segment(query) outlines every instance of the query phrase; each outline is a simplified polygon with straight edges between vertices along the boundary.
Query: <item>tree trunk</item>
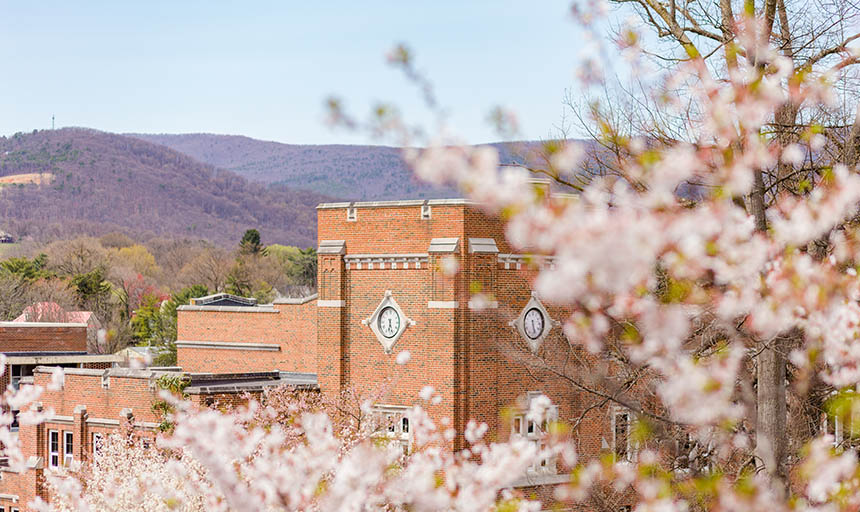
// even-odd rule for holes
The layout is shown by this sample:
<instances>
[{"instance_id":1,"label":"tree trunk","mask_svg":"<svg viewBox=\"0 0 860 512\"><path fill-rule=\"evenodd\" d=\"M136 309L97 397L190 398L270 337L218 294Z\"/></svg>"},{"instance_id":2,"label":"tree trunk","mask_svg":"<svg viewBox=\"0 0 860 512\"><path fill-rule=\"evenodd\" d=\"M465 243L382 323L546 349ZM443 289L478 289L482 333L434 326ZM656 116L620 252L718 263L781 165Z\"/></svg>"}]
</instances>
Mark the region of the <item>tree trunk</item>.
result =
<instances>
[{"instance_id":1,"label":"tree trunk","mask_svg":"<svg viewBox=\"0 0 860 512\"><path fill-rule=\"evenodd\" d=\"M786 469L785 460L787 444L786 427L786 362L784 354L785 339L777 336L757 357L757 388L756 455L762 462L772 482L774 491L784 496L786 492Z\"/></svg>"}]
</instances>

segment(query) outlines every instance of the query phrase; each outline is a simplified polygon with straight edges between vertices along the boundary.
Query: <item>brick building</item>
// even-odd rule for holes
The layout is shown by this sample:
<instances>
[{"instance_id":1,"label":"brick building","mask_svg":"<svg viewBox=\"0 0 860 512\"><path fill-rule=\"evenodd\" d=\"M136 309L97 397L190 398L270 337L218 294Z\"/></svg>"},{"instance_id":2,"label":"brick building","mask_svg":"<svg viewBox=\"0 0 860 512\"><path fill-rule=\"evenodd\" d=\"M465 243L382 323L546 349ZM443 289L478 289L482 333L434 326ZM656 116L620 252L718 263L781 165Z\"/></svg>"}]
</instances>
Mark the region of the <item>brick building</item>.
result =
<instances>
[{"instance_id":1,"label":"brick building","mask_svg":"<svg viewBox=\"0 0 860 512\"><path fill-rule=\"evenodd\" d=\"M30 322L19 320L13 322L0 322L0 351L5 357L4 370L0 380L0 386L16 388L23 384L32 383L44 365L63 367L67 373L82 372L95 372L100 374L120 362L123 358L113 355L95 354L88 352L88 324L67 322ZM12 430L17 433L25 454L34 454L28 461L29 471L20 474L7 471L0 460L0 511L6 512L25 508L24 504L35 496L35 484L36 470L41 464L35 453L45 443L39 443L29 434L33 427L18 427L17 412L13 410Z\"/></svg>"},{"instance_id":2,"label":"brick building","mask_svg":"<svg viewBox=\"0 0 860 512\"><path fill-rule=\"evenodd\" d=\"M207 406L217 402L221 404L236 404L243 401L246 393L259 393L265 387L291 386L311 390L318 390L315 375L279 372L209 373L185 374L174 371L162 371L149 369L137 370L125 368L92 369L86 368L65 368L62 390L48 390L54 367L36 366L32 375L22 381L46 388L35 408L52 414L40 425L19 427L18 437L23 453L29 456L24 472L3 471L0 481L0 511L9 512L15 509L26 510L26 504L37 496L47 500L42 484L44 471L69 464L73 460L89 461L97 453L99 440L122 427L136 433L146 442L157 434L162 419L153 408L160 389L159 380L162 376L187 378L187 385L184 390L189 400L202 406Z\"/></svg>"},{"instance_id":3,"label":"brick building","mask_svg":"<svg viewBox=\"0 0 860 512\"><path fill-rule=\"evenodd\" d=\"M579 417L589 405L578 390L553 373L524 363L531 358L568 350L569 343L559 327L567 312L534 296L530 284L537 267L532 256L515 253L505 240L503 223L464 199L322 204L318 206L318 294L298 299L281 299L269 304L223 294L199 298L178 309L177 364L191 381L192 398L203 404L235 397L238 390L290 383L332 394L348 388L374 389L386 382L386 394L374 407L395 420L392 434L409 446L409 411L424 386L432 385L443 400L429 410L438 419L446 416L460 432L470 418L488 423L492 440L518 435L540 444L545 436L542 427L525 420L529 400L543 393L552 399L555 414L563 420ZM39 491L37 471L64 457L66 435L73 457L85 458L92 453L92 436L131 418L136 428L149 431L157 420L150 410L158 371L109 370L101 373L82 369L69 372L64 389L45 396L41 407L53 407L56 420L28 431L21 441L33 456L33 471L18 488L9 477L0 482L0 507L7 507L5 496L28 497ZM588 459L610 449L622 456L631 456L630 413L604 405L581 420L574 435L579 453ZM519 480L518 487L532 488L546 498L544 485L566 481L568 476L557 474L555 461L540 462ZM50 377L48 368L33 371L37 385ZM407 350L411 356L407 365L397 365L397 356ZM465 440L456 437L453 448L461 448Z\"/></svg>"},{"instance_id":4,"label":"brick building","mask_svg":"<svg viewBox=\"0 0 860 512\"><path fill-rule=\"evenodd\" d=\"M324 204L318 205L318 296L276 301L272 304L240 303L223 296L179 308L177 364L187 370L222 369L299 371L316 373L321 391L333 393L346 388L371 389L389 381L388 392L377 410L391 416L405 415L425 385L432 385L443 399L431 411L437 418L448 417L460 432L470 418L486 422L495 439L517 434L541 442L541 427L526 422L523 413L529 399L544 393L552 399L560 420L578 417L587 405L577 390L554 374L523 363L524 359L568 350L569 343L559 327L567 312L536 297L529 286L536 270L533 257L515 253L505 240L503 223L464 199ZM603 406L601 413L588 415L580 422L575 438L580 453L590 457L611 449L622 455L632 451L629 439L630 413ZM550 460L523 477L523 486L563 481ZM412 358L405 367L396 363L399 352L408 350ZM396 428L408 440L408 418ZM456 438L455 448L462 447L463 439ZM459 268L453 276L446 269Z\"/></svg>"}]
</instances>

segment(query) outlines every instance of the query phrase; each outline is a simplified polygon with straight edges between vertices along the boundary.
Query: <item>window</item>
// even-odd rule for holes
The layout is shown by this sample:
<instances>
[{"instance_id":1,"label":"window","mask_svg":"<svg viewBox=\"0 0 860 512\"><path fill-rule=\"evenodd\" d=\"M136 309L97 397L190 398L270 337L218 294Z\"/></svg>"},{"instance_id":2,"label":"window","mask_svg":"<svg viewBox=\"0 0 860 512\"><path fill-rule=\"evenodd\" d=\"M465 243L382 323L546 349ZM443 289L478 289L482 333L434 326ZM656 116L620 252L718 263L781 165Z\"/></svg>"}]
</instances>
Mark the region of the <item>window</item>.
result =
<instances>
[{"instance_id":1,"label":"window","mask_svg":"<svg viewBox=\"0 0 860 512\"><path fill-rule=\"evenodd\" d=\"M635 445L631 439L632 423L632 413L626 409L614 409L612 420L613 440L613 450L615 455L618 460L623 460L634 461L636 457Z\"/></svg>"},{"instance_id":2,"label":"window","mask_svg":"<svg viewBox=\"0 0 860 512\"><path fill-rule=\"evenodd\" d=\"M22 379L26 377L32 376L35 365L10 365L10 384L13 388L17 389L19 386Z\"/></svg>"},{"instance_id":3,"label":"window","mask_svg":"<svg viewBox=\"0 0 860 512\"><path fill-rule=\"evenodd\" d=\"M102 437L103 437L102 433L94 432L92 435L92 453L94 457L101 451L102 443Z\"/></svg>"},{"instance_id":4,"label":"window","mask_svg":"<svg viewBox=\"0 0 860 512\"><path fill-rule=\"evenodd\" d=\"M22 366L18 365L11 365L10 378L10 383L12 388L18 389L20 381L22 377Z\"/></svg>"},{"instance_id":5,"label":"window","mask_svg":"<svg viewBox=\"0 0 860 512\"><path fill-rule=\"evenodd\" d=\"M387 438L394 442L398 443L402 448L404 455L408 454L410 446L410 420L408 416L408 408L404 406L391 406L381 405L373 407L373 413L378 426L375 436L379 438Z\"/></svg>"},{"instance_id":6,"label":"window","mask_svg":"<svg viewBox=\"0 0 860 512\"><path fill-rule=\"evenodd\" d=\"M532 401L543 394L539 392L528 392L525 408L513 416L511 431L511 438L523 438L536 445L537 449L546 449L546 438L549 431L549 424L557 420L558 416L558 410L556 405L551 406L544 420L539 424L527 417L527 412L531 407ZM550 458L544 458L529 468L529 472L536 473L549 473L554 474L557 470L556 465L554 460Z\"/></svg>"},{"instance_id":7,"label":"window","mask_svg":"<svg viewBox=\"0 0 860 512\"><path fill-rule=\"evenodd\" d=\"M19 512L19 510L20 509L12 507L14 508L10 508L10 512Z\"/></svg>"},{"instance_id":8,"label":"window","mask_svg":"<svg viewBox=\"0 0 860 512\"><path fill-rule=\"evenodd\" d=\"M53 468L59 467L59 451L60 445L59 436L59 432L55 430L50 430L48 435L49 466Z\"/></svg>"},{"instance_id":9,"label":"window","mask_svg":"<svg viewBox=\"0 0 860 512\"><path fill-rule=\"evenodd\" d=\"M74 458L73 432L68 431L64 431L63 434L64 438L63 449L63 464L66 468L73 462Z\"/></svg>"}]
</instances>

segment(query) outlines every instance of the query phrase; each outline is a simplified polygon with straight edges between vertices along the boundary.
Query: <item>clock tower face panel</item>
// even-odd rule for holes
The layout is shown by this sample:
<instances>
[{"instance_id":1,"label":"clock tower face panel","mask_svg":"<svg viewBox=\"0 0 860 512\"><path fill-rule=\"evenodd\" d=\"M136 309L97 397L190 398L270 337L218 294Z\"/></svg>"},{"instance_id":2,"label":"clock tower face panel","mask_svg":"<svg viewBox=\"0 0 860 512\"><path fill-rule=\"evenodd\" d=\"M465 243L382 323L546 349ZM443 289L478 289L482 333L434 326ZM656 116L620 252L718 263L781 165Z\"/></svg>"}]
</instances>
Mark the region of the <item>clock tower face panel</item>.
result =
<instances>
[{"instance_id":1,"label":"clock tower face panel","mask_svg":"<svg viewBox=\"0 0 860 512\"><path fill-rule=\"evenodd\" d=\"M526 312L523 319L523 329L527 337L532 340L538 339L544 331L544 317L542 312L538 308L534 307Z\"/></svg>"},{"instance_id":2,"label":"clock tower face panel","mask_svg":"<svg viewBox=\"0 0 860 512\"><path fill-rule=\"evenodd\" d=\"M401 321L400 316L396 310L390 306L386 306L380 313L378 317L378 327L383 336L387 338L392 338L399 332Z\"/></svg>"}]
</instances>

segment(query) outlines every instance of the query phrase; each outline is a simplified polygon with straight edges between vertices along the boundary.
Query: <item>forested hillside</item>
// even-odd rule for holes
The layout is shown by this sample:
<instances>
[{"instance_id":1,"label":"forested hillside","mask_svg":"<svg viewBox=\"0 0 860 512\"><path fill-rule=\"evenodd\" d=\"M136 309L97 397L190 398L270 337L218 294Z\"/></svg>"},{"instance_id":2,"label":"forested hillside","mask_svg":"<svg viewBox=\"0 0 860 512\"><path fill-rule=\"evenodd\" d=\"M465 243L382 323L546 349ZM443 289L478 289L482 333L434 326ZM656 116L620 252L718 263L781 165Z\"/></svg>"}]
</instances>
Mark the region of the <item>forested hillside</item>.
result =
<instances>
[{"instance_id":1,"label":"forested hillside","mask_svg":"<svg viewBox=\"0 0 860 512\"><path fill-rule=\"evenodd\" d=\"M87 129L69 128L36 132L0 138L0 228L16 236L47 240L84 234L97 236L116 230L136 236L157 236L205 239L220 245L233 244L247 228L258 228L267 241L305 247L315 245L316 224L315 205L329 198L311 192L291 190L283 186L268 186L250 181L230 171L217 169L166 147L135 138Z\"/></svg>"},{"instance_id":2,"label":"forested hillside","mask_svg":"<svg viewBox=\"0 0 860 512\"><path fill-rule=\"evenodd\" d=\"M129 134L140 139L164 145L214 166L231 170L251 180L267 183L282 183L292 188L307 190L335 197L356 200L374 200L420 198L442 198L459 197L461 193L451 188L431 186L416 179L401 157L399 148L380 146L342 145L295 145L257 140L242 136L203 134ZM520 148L534 143L494 144L499 148L503 163L521 162Z\"/></svg>"}]
</instances>

